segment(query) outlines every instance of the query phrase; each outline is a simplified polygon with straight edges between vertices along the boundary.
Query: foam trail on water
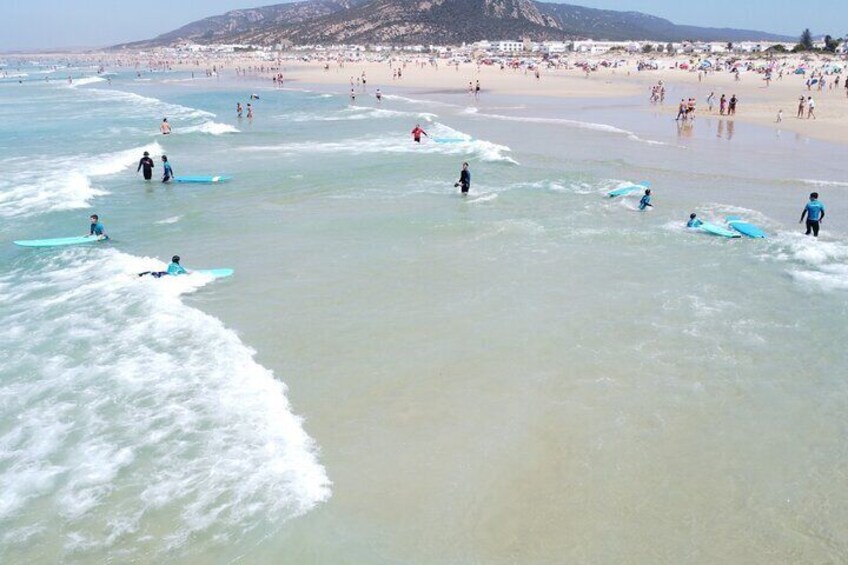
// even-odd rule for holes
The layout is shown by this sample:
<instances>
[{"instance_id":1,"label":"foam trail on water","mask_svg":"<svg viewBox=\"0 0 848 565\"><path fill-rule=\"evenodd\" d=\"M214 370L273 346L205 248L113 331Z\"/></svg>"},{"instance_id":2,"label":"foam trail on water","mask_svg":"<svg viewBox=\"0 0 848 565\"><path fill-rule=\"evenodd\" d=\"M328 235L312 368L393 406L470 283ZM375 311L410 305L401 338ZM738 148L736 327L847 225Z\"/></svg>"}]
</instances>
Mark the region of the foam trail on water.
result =
<instances>
[{"instance_id":1,"label":"foam trail on water","mask_svg":"<svg viewBox=\"0 0 848 565\"><path fill-rule=\"evenodd\" d=\"M110 175L123 171L137 162L144 150L154 155L162 153L162 147L155 142L138 148L92 156L81 155L55 158L40 158L28 159L12 158L0 160L0 168L6 172L0 180L0 217L24 216L54 211L87 208L91 198L109 193L92 185L92 178Z\"/></svg>"},{"instance_id":2,"label":"foam trail on water","mask_svg":"<svg viewBox=\"0 0 848 565\"><path fill-rule=\"evenodd\" d=\"M231 125L212 121L206 121L197 125L185 127L180 127L173 130L173 133L177 134L198 133L204 133L212 135L220 135L234 133L240 133L240 130Z\"/></svg>"},{"instance_id":3,"label":"foam trail on water","mask_svg":"<svg viewBox=\"0 0 848 565\"><path fill-rule=\"evenodd\" d=\"M427 138L420 144L414 142L408 134L353 139L330 142L306 142L264 146L252 146L237 148L241 151L279 152L285 154L320 153L343 153L360 154L383 153L419 153L444 154L462 156L474 156L485 162L497 162L517 164L515 160L508 156L509 147L482 140L472 138L466 134L436 122L427 130L431 138L445 138L457 142L447 143L439 143Z\"/></svg>"},{"instance_id":4,"label":"foam trail on water","mask_svg":"<svg viewBox=\"0 0 848 565\"><path fill-rule=\"evenodd\" d=\"M828 291L848 290L848 244L841 240L829 240L807 236L799 232L781 232L769 240L768 254L763 255L763 259L775 259L792 264L787 273L797 281L811 288Z\"/></svg>"},{"instance_id":5,"label":"foam trail on water","mask_svg":"<svg viewBox=\"0 0 848 565\"><path fill-rule=\"evenodd\" d=\"M526 123L534 123L560 125L627 136L626 137L631 140L651 145L658 145L679 147L669 143L641 138L634 132L606 124L587 122L562 118L547 118L512 116L480 113L476 111L472 112L467 110L462 112L470 116L483 118Z\"/></svg>"},{"instance_id":6,"label":"foam trail on water","mask_svg":"<svg viewBox=\"0 0 848 565\"><path fill-rule=\"evenodd\" d=\"M137 277L136 272L165 267L159 260L130 256L110 249L76 250L34 258L26 269L0 276L4 302L4 322L0 328L0 350L17 352L0 366L0 411L16 425L0 432L0 555L13 549L26 552L35 544L57 548L61 560L161 561L224 544L254 529L266 531L328 499L331 485L316 457L316 447L286 400L286 386L253 360L253 352L217 319L182 303L181 296L205 286L212 278L196 275L163 278Z\"/></svg>"}]
</instances>

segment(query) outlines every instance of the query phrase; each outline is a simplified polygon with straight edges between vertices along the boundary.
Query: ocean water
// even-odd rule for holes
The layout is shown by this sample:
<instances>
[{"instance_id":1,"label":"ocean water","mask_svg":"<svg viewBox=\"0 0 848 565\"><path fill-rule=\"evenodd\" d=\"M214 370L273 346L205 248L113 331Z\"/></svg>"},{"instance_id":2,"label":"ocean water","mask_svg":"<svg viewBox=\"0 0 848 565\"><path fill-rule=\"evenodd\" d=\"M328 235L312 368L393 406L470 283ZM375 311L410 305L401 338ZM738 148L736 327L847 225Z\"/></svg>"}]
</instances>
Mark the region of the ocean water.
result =
<instances>
[{"instance_id":1,"label":"ocean water","mask_svg":"<svg viewBox=\"0 0 848 565\"><path fill-rule=\"evenodd\" d=\"M705 563L833 562L848 559L848 496L844 479L848 358L848 247L844 148L705 116L685 130L636 102L485 98L475 107L461 94L396 92L379 104L363 95L352 106L342 90L298 85L278 91L245 81L189 80L178 72L140 81L121 73L109 83L76 69L74 81L0 83L0 299L0 560L7 562L468 562ZM228 174L232 182L213 185L146 184L133 168L143 150L168 155L177 175ZM691 210L720 224L726 214L745 216L771 233L769 240L722 240L683 229ZM85 234L89 213L101 214L111 242L67 249L23 249L11 240ZM133 274L161 267L175 253L187 268L233 267L236 276L216 282L200 276L155 280ZM810 190L820 191L829 211L818 242L800 234L797 219ZM634 198L609 201L605 191L645 179L653 184L655 209L640 214ZM472 164L472 192L463 199L453 187L463 160ZM444 143L412 144L408 133L416 123ZM236 120L234 109L257 92L254 120ZM173 124L173 136L157 135L163 116Z\"/></svg>"}]
</instances>

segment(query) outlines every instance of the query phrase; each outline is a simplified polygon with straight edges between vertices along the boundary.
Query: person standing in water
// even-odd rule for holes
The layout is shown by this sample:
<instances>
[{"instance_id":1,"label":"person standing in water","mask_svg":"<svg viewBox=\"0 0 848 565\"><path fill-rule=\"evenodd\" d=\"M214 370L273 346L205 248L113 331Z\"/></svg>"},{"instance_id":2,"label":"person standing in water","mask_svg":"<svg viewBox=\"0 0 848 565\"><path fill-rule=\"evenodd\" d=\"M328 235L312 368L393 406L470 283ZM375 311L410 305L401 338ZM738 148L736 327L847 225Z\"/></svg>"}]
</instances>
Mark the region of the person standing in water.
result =
<instances>
[{"instance_id":1,"label":"person standing in water","mask_svg":"<svg viewBox=\"0 0 848 565\"><path fill-rule=\"evenodd\" d=\"M806 235L811 235L818 237L820 226L820 222L825 218L825 205L818 200L819 195L816 191L810 194L810 199L803 211L799 223L803 223L806 215Z\"/></svg>"},{"instance_id":2,"label":"person standing in water","mask_svg":"<svg viewBox=\"0 0 848 565\"><path fill-rule=\"evenodd\" d=\"M145 151L142 158L140 160L138 165L137 172L143 169L143 173L144 179L148 181L152 179L152 171L155 165L153 160L149 156L149 152Z\"/></svg>"},{"instance_id":3,"label":"person standing in water","mask_svg":"<svg viewBox=\"0 0 848 565\"><path fill-rule=\"evenodd\" d=\"M167 135L171 133L171 127L169 123L168 122L167 118L163 118L163 122L160 126L160 130L163 135Z\"/></svg>"},{"instance_id":4,"label":"person standing in water","mask_svg":"<svg viewBox=\"0 0 848 565\"><path fill-rule=\"evenodd\" d=\"M162 183L167 183L174 177L174 173L166 155L162 155L162 159L163 163L164 171Z\"/></svg>"},{"instance_id":5,"label":"person standing in water","mask_svg":"<svg viewBox=\"0 0 848 565\"><path fill-rule=\"evenodd\" d=\"M415 142L420 144L422 134L428 137L430 136L421 128L420 124L416 124L416 126L411 133Z\"/></svg>"},{"instance_id":6,"label":"person standing in water","mask_svg":"<svg viewBox=\"0 0 848 565\"><path fill-rule=\"evenodd\" d=\"M92 214L90 217L90 230L88 236L95 236L99 239L109 239L107 234L105 233L105 229L102 223L101 223L97 214Z\"/></svg>"},{"instance_id":7,"label":"person standing in water","mask_svg":"<svg viewBox=\"0 0 848 565\"><path fill-rule=\"evenodd\" d=\"M651 189L646 189L644 194L640 201L639 206L639 210L644 210L648 207L654 207L651 203Z\"/></svg>"},{"instance_id":8,"label":"person standing in water","mask_svg":"<svg viewBox=\"0 0 848 565\"><path fill-rule=\"evenodd\" d=\"M242 118L243 116L243 108L240 102L237 102L237 108L236 106L237 116L238 118Z\"/></svg>"},{"instance_id":9,"label":"person standing in water","mask_svg":"<svg viewBox=\"0 0 848 565\"><path fill-rule=\"evenodd\" d=\"M378 88L377 87L375 95L378 102L381 102L382 100L382 93L380 89Z\"/></svg>"},{"instance_id":10,"label":"person standing in water","mask_svg":"<svg viewBox=\"0 0 848 565\"><path fill-rule=\"evenodd\" d=\"M461 191L462 195L467 195L470 189L471 175L468 162L464 162L461 171L459 180L455 183L454 187L461 187Z\"/></svg>"}]
</instances>

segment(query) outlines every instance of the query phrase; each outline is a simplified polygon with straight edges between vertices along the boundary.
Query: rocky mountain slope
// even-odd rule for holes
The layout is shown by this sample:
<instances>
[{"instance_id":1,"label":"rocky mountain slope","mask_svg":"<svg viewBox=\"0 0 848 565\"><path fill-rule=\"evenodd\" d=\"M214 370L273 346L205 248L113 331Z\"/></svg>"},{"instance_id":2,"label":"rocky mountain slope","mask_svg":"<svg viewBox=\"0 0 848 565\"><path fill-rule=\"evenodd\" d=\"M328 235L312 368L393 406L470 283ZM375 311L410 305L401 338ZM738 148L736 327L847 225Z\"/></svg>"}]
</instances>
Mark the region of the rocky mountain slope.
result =
<instances>
[{"instance_id":1,"label":"rocky mountain slope","mask_svg":"<svg viewBox=\"0 0 848 565\"><path fill-rule=\"evenodd\" d=\"M485 39L493 40L530 38L535 40L588 38L600 40L708 41L787 40L784 36L749 30L721 29L677 25L667 20L641 13L594 9L571 5L529 0L302 0L297 2L229 12L194 22L151 40L118 46L140 48L174 44L185 41L201 43L246 43L268 45L289 41L296 44L379 43L402 44L457 44Z\"/></svg>"}]
</instances>

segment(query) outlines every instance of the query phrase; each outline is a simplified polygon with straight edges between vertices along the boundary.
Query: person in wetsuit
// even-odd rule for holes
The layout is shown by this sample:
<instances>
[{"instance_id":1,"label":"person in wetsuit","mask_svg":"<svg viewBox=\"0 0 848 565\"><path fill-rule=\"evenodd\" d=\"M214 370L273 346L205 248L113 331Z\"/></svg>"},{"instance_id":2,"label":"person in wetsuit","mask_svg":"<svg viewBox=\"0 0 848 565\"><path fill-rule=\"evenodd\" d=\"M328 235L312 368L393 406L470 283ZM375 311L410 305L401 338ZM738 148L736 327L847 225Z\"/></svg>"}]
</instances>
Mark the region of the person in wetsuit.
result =
<instances>
[{"instance_id":1,"label":"person in wetsuit","mask_svg":"<svg viewBox=\"0 0 848 565\"><path fill-rule=\"evenodd\" d=\"M172 261L167 267L166 271L148 271L137 274L140 277L148 275L158 278L165 276L175 276L188 273L189 272L180 265L180 257L176 255L172 257Z\"/></svg>"},{"instance_id":2,"label":"person in wetsuit","mask_svg":"<svg viewBox=\"0 0 848 565\"><path fill-rule=\"evenodd\" d=\"M646 189L644 194L640 201L639 206L639 210L644 210L648 207L654 207L651 203L651 189Z\"/></svg>"},{"instance_id":3,"label":"person in wetsuit","mask_svg":"<svg viewBox=\"0 0 848 565\"><path fill-rule=\"evenodd\" d=\"M803 223L806 215L806 235L812 235L818 237L820 226L820 222L824 219L825 213L825 205L818 200L819 195L816 191L810 194L810 199L803 210L799 223Z\"/></svg>"},{"instance_id":4,"label":"person in wetsuit","mask_svg":"<svg viewBox=\"0 0 848 565\"><path fill-rule=\"evenodd\" d=\"M470 189L471 175L469 168L469 164L464 161L458 182L453 186L457 187L461 187L461 192L463 195L467 195Z\"/></svg>"},{"instance_id":5,"label":"person in wetsuit","mask_svg":"<svg viewBox=\"0 0 848 565\"><path fill-rule=\"evenodd\" d=\"M689 219L687 223L687 228L696 228L700 227L703 223L701 220L696 217L696 213L691 213Z\"/></svg>"},{"instance_id":6,"label":"person in wetsuit","mask_svg":"<svg viewBox=\"0 0 848 565\"><path fill-rule=\"evenodd\" d=\"M144 179L148 181L152 179L152 171L155 165L153 160L149 156L149 152L145 151L138 165L137 172L143 169L143 173Z\"/></svg>"},{"instance_id":7,"label":"person in wetsuit","mask_svg":"<svg viewBox=\"0 0 848 565\"><path fill-rule=\"evenodd\" d=\"M91 221L89 236L95 236L99 239L108 239L108 235L105 233L105 229L103 225L99 220L99 216L96 214L90 215L90 223Z\"/></svg>"},{"instance_id":8,"label":"person in wetsuit","mask_svg":"<svg viewBox=\"0 0 848 565\"><path fill-rule=\"evenodd\" d=\"M416 124L416 126L411 133L415 142L420 144L422 134L429 137L429 136L420 126L420 124Z\"/></svg>"},{"instance_id":9,"label":"person in wetsuit","mask_svg":"<svg viewBox=\"0 0 848 565\"><path fill-rule=\"evenodd\" d=\"M162 159L163 163L164 171L162 183L167 183L174 177L174 173L166 155L162 155Z\"/></svg>"}]
</instances>

